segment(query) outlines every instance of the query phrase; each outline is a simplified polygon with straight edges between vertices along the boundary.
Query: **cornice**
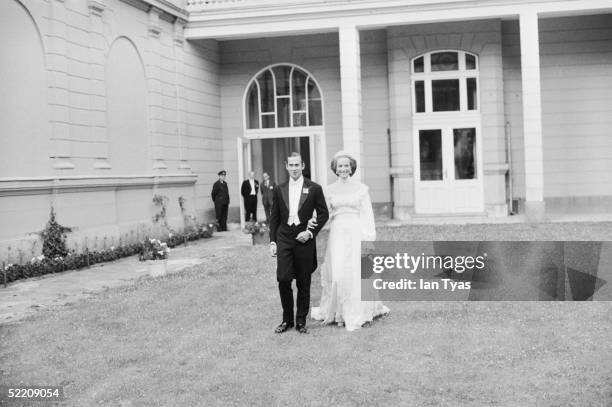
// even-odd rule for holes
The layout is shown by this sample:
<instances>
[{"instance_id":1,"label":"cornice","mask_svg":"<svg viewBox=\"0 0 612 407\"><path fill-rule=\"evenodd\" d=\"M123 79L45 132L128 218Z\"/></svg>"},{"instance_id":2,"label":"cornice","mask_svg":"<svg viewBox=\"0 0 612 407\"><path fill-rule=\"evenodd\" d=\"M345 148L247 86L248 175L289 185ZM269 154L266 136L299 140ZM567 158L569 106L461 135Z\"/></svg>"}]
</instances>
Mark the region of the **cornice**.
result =
<instances>
[{"instance_id":1,"label":"cornice","mask_svg":"<svg viewBox=\"0 0 612 407\"><path fill-rule=\"evenodd\" d=\"M14 196L48 194L54 192L90 192L139 189L150 189L156 186L192 186L197 180L197 174L173 174L155 175L145 174L147 175L111 176L79 176L49 177L40 177L0 178L0 196Z\"/></svg>"},{"instance_id":2,"label":"cornice","mask_svg":"<svg viewBox=\"0 0 612 407\"><path fill-rule=\"evenodd\" d=\"M186 39L212 38L220 40L336 31L340 25L354 26L360 29L374 29L400 25L489 19L493 18L506 19L516 19L521 13L532 12L542 16L580 15L596 12L612 12L612 2L608 0L456 0L436 1L414 0L380 0L375 2L363 0L340 1L305 0L299 1L246 0L242 1L208 1L201 5L188 5L189 18L185 33Z\"/></svg>"},{"instance_id":3,"label":"cornice","mask_svg":"<svg viewBox=\"0 0 612 407\"><path fill-rule=\"evenodd\" d=\"M120 0L123 2L131 5L135 7L146 11L152 8L156 8L161 12L173 18L180 18L184 20L189 20L189 15L188 11L184 7L180 7L167 0Z\"/></svg>"}]
</instances>

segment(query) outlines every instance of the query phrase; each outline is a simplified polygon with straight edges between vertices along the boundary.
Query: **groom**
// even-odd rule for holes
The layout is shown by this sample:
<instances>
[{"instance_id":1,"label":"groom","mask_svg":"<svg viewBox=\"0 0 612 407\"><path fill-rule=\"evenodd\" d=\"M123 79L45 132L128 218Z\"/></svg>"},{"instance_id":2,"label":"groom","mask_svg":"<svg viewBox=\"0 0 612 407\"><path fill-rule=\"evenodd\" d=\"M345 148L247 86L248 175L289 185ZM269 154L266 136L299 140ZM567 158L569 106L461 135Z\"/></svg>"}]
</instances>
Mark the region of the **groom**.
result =
<instances>
[{"instance_id":1,"label":"groom","mask_svg":"<svg viewBox=\"0 0 612 407\"><path fill-rule=\"evenodd\" d=\"M294 152L285 160L286 168L290 176L290 180L274 189L273 202L270 218L270 249L272 256L277 256L277 278L283 311L283 322L275 329L275 333L283 333L294 326L292 279L296 279L297 293L297 311L295 317L295 326L297 331L301 333L307 333L306 322L306 317L309 311L310 297L311 274L317 268L316 249L316 236L328 219L328 211L321 186L303 177L302 172L305 167L300 154ZM308 220L312 218L315 209L317 225L312 230L307 229Z\"/></svg>"}]
</instances>

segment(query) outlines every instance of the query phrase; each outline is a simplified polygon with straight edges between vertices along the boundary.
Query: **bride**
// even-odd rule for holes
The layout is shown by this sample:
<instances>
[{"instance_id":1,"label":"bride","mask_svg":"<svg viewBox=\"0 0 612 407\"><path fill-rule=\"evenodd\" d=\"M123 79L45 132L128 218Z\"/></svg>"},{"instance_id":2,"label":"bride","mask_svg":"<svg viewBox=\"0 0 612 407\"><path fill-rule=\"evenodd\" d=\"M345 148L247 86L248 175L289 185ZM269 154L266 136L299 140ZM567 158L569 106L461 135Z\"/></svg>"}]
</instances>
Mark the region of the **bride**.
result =
<instances>
[{"instance_id":1,"label":"bride","mask_svg":"<svg viewBox=\"0 0 612 407\"><path fill-rule=\"evenodd\" d=\"M372 241L376 239L374 217L368 187L360 182L351 178L357 167L357 161L347 153L340 151L334 157L331 163L331 169L338 177L337 181L329 186L325 194L330 211L330 232L324 262L321 267L322 294L320 307L313 307L311 311L311 319L322 320L325 324L334 322L350 331L358 329L378 316L389 313L389 309L379 301L361 301L361 241ZM311 220L309 227L315 223Z\"/></svg>"}]
</instances>

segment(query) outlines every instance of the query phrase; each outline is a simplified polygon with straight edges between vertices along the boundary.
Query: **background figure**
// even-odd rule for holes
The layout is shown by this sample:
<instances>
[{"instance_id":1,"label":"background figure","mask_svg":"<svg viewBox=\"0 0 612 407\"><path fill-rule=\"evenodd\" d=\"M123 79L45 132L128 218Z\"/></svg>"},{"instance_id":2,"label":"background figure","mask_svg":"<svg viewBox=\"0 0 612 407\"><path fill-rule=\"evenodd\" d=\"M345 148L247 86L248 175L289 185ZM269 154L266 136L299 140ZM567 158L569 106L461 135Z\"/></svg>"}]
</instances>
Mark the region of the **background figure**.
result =
<instances>
[{"instance_id":1,"label":"background figure","mask_svg":"<svg viewBox=\"0 0 612 407\"><path fill-rule=\"evenodd\" d=\"M276 185L270 178L267 172L263 172L263 181L261 185L261 189L262 201L264 209L267 223L269 223L270 219L271 210L273 201L273 197L274 189Z\"/></svg>"},{"instance_id":2,"label":"background figure","mask_svg":"<svg viewBox=\"0 0 612 407\"><path fill-rule=\"evenodd\" d=\"M226 226L228 212L228 208L230 200L227 183L225 182L226 172L224 169L218 173L219 179L213 185L211 196L215 206L215 214L218 224L218 231L227 231L227 224Z\"/></svg>"},{"instance_id":3,"label":"background figure","mask_svg":"<svg viewBox=\"0 0 612 407\"><path fill-rule=\"evenodd\" d=\"M241 190L241 194L244 200L245 216L245 220L248 221L252 220L257 222L257 195L259 188L259 182L254 179L254 172L250 170L249 177L242 183Z\"/></svg>"}]
</instances>

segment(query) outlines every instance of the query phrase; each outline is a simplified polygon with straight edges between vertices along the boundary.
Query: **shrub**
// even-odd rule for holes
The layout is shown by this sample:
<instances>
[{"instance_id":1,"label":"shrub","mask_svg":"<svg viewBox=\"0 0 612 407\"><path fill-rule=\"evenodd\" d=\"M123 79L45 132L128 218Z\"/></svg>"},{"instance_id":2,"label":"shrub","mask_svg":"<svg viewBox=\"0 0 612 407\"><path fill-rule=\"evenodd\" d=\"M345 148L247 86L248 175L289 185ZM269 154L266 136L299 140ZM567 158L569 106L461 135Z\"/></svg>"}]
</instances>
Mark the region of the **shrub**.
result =
<instances>
[{"instance_id":1,"label":"shrub","mask_svg":"<svg viewBox=\"0 0 612 407\"><path fill-rule=\"evenodd\" d=\"M71 231L71 229L61 225L56 221L54 209L55 208L51 207L50 218L44 230L40 234L43 241L42 252L45 257L52 259L58 257L65 257L68 253L68 249L66 245L66 233Z\"/></svg>"}]
</instances>

